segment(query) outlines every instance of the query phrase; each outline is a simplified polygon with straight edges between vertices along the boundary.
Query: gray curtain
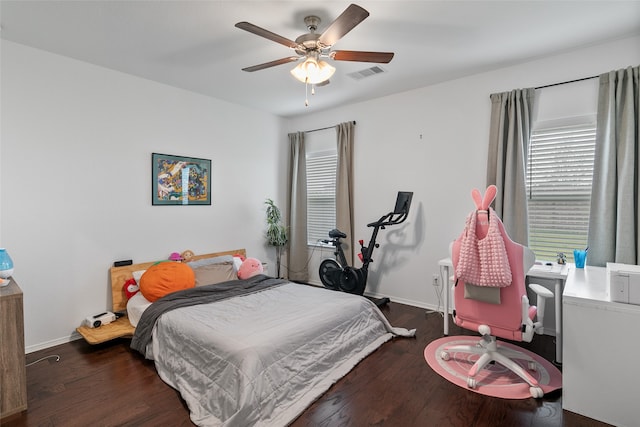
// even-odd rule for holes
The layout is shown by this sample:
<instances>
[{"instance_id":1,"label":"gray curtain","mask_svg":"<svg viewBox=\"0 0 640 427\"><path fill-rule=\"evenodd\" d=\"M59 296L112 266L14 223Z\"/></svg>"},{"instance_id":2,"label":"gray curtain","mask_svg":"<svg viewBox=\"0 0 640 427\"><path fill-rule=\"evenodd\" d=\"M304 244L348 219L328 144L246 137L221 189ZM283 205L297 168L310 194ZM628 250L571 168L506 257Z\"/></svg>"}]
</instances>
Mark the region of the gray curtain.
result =
<instances>
[{"instance_id":1,"label":"gray curtain","mask_svg":"<svg viewBox=\"0 0 640 427\"><path fill-rule=\"evenodd\" d=\"M288 135L290 144L290 155L288 189L288 219L289 245L287 256L288 279L306 282L309 278L307 258L308 258L307 239L307 195L306 172L306 159L305 140L303 132L296 132Z\"/></svg>"},{"instance_id":2,"label":"gray curtain","mask_svg":"<svg viewBox=\"0 0 640 427\"><path fill-rule=\"evenodd\" d=\"M355 251L353 250L355 240L353 234L354 227L353 200L353 145L355 125L353 122L345 122L336 126L337 138L337 164L336 187L336 227L347 235L347 239L348 247L343 246L345 256L350 265L355 265Z\"/></svg>"},{"instance_id":3,"label":"gray curtain","mask_svg":"<svg viewBox=\"0 0 640 427\"><path fill-rule=\"evenodd\" d=\"M597 266L605 266L607 262L634 264L640 264L638 245L640 237L640 219L638 194L640 187L638 166L640 161L639 138L640 110L639 106L640 90L639 66L608 72L599 76L599 90L597 120L596 147L588 238L589 245L587 264Z\"/></svg>"},{"instance_id":4,"label":"gray curtain","mask_svg":"<svg viewBox=\"0 0 640 427\"><path fill-rule=\"evenodd\" d=\"M497 192L494 209L501 218L508 234L514 241L524 245L528 245L528 216L525 179L525 168L529 146L535 88L513 90L508 92L494 94L490 96L492 104L491 114L489 147L487 169L487 186L493 184L498 188Z\"/></svg>"}]
</instances>

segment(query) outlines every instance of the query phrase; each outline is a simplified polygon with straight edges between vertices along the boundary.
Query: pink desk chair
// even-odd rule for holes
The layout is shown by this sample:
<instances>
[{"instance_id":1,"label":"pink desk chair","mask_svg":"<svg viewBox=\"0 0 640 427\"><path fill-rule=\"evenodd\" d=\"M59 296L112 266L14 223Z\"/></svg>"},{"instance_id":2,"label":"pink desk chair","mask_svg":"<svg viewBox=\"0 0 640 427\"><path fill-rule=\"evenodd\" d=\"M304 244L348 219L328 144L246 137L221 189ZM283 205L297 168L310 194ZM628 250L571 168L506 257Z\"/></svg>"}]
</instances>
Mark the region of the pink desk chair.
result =
<instances>
[{"instance_id":1,"label":"pink desk chair","mask_svg":"<svg viewBox=\"0 0 640 427\"><path fill-rule=\"evenodd\" d=\"M475 346L446 346L439 356L444 360L450 360L450 353L461 352L481 355L468 372L467 386L474 389L477 385L475 377L488 363L495 361L512 371L529 384L531 395L535 398L543 397L543 392L538 383L528 372L512 359L516 357L522 359L523 355L500 345L496 337L516 341L531 342L534 333L543 334L543 315L546 298L553 297L553 292L537 284L528 285L538 296L538 307L529 305L525 281L526 273L535 262L535 255L530 249L510 240L501 221L489 206L495 196L495 186L490 186L482 201L477 189L472 194L478 210L470 214L465 231L450 247L456 282L454 293L455 306L454 321L459 327L480 332L482 337ZM528 368L535 371L536 365L534 360L527 357ZM485 247L474 249L473 245Z\"/></svg>"}]
</instances>

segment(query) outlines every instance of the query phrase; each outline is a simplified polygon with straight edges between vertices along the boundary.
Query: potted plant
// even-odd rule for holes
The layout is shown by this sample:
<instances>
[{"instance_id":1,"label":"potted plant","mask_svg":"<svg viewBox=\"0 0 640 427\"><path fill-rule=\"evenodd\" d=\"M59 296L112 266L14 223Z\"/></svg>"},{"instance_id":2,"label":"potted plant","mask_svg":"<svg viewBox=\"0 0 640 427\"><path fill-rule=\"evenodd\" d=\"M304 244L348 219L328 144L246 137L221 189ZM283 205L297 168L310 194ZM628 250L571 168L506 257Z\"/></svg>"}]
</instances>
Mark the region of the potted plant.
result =
<instances>
[{"instance_id":1,"label":"potted plant","mask_svg":"<svg viewBox=\"0 0 640 427\"><path fill-rule=\"evenodd\" d=\"M265 204L267 206L266 211L267 230L266 233L267 243L276 248L276 271L277 277L280 277L280 270L282 250L288 241L287 231L285 226L282 223L282 217L280 209L275 205L272 199L266 199Z\"/></svg>"}]
</instances>

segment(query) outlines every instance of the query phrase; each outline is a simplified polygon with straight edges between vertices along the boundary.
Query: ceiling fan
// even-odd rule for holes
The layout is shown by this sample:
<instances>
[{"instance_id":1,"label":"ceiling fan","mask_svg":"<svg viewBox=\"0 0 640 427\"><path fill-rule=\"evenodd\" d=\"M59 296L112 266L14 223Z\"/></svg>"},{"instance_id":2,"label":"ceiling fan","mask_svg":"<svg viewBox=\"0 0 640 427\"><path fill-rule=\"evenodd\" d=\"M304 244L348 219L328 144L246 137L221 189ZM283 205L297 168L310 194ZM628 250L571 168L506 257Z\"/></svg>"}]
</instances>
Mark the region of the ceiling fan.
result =
<instances>
[{"instance_id":1,"label":"ceiling fan","mask_svg":"<svg viewBox=\"0 0 640 427\"><path fill-rule=\"evenodd\" d=\"M293 49L298 56L291 56L244 68L243 71L252 72L304 59L299 65L290 71L297 79L306 84L319 85L327 84L336 69L321 59L329 58L336 61L348 61L382 63L389 63L394 56L394 52L377 52L342 50L331 50L332 46L345 35L369 16L369 12L357 5L351 4L321 34L315 33L321 21L319 17L313 15L305 17L304 21L309 32L300 36L294 41L245 21L235 24L236 27L265 38Z\"/></svg>"}]
</instances>

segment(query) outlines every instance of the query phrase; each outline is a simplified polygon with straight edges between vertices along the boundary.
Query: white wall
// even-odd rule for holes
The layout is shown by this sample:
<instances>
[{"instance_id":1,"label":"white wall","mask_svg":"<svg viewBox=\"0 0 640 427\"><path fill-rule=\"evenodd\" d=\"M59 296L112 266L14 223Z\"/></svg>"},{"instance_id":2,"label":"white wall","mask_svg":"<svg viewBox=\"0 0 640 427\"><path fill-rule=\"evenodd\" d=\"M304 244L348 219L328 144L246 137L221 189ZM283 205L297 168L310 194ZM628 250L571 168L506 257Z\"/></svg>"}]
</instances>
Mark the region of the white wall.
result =
<instances>
[{"instance_id":1,"label":"white wall","mask_svg":"<svg viewBox=\"0 0 640 427\"><path fill-rule=\"evenodd\" d=\"M2 40L1 108L1 245L7 248L15 264L15 277L24 293L26 351L32 351L67 341L85 316L110 308L108 270L114 261L125 259L142 262L165 258L172 252L190 249L197 253L243 248L251 255L272 263L273 251L264 245L264 199L270 197L280 204L285 185L283 177L273 171L285 169L286 160L280 153L286 150L281 118L271 115ZM212 206L151 206L151 156L153 152L212 159Z\"/></svg>"},{"instance_id":2,"label":"white wall","mask_svg":"<svg viewBox=\"0 0 640 427\"><path fill-rule=\"evenodd\" d=\"M484 189L486 178L486 155L488 144L490 109L489 94L518 88L535 87L597 75L612 70L640 64L640 36L573 51L563 54L378 99L288 120L288 132L331 126L343 121L356 120L355 165L356 239L369 239L370 231L365 225L392 210L397 190L414 191L414 198L409 218L405 224L381 230L378 240L381 246L374 255L367 292L391 297L395 301L431 308L438 307L437 293L431 284L433 275L438 273L437 260L448 256L448 244L462 232L465 215L475 207L470 196L472 188ZM553 92L562 94L567 88L559 85Z\"/></svg>"},{"instance_id":3,"label":"white wall","mask_svg":"<svg viewBox=\"0 0 640 427\"><path fill-rule=\"evenodd\" d=\"M414 191L414 201L408 222L379 232L380 249L375 252L367 292L389 296L395 301L435 308L438 302L430 277L437 272L437 260L447 255L448 244L460 233L465 215L474 207L468 195L473 187L484 187L489 115L489 94L519 87L537 86L584 77L640 63L640 36L353 105L322 112L310 111L307 116L285 121L264 113L8 42L1 43L0 244L8 249L15 263L15 277L24 291L27 352L67 341L84 316L109 307L108 270L114 260L129 259L140 262L167 257L170 252L191 249L199 253L245 246L250 254L273 263L273 251L264 246L264 198L271 197L283 208L286 184L287 132L335 125L341 121L356 120L356 239L369 239L370 231L365 225L392 210L397 190ZM213 159L213 206L151 206L150 153L156 152Z\"/></svg>"}]
</instances>

